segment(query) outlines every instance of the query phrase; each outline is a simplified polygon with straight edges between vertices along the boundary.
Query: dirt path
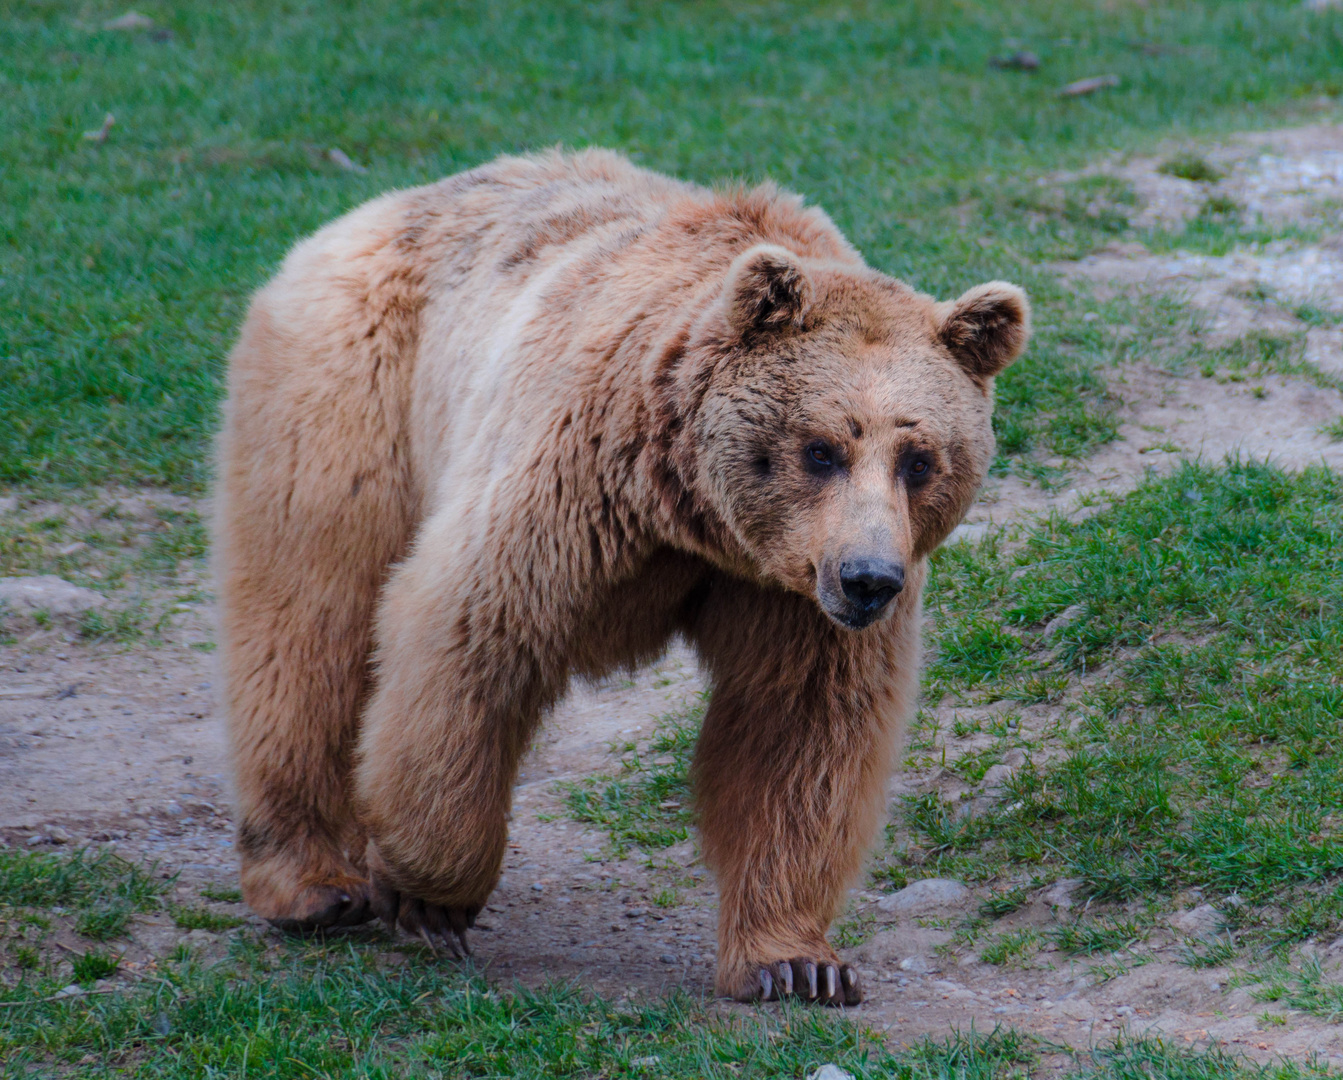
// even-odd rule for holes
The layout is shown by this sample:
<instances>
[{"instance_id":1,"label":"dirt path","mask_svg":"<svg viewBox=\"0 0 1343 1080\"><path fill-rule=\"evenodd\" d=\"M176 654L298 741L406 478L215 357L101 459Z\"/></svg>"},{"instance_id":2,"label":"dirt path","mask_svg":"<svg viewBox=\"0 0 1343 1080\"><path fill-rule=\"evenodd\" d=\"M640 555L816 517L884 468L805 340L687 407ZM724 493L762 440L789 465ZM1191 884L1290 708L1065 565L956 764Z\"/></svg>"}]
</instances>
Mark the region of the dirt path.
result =
<instances>
[{"instance_id":1,"label":"dirt path","mask_svg":"<svg viewBox=\"0 0 1343 1080\"><path fill-rule=\"evenodd\" d=\"M178 896L196 902L201 886L236 886L224 741L214 706L212 655L197 646L209 637L210 610L195 602L175 605L156 648L82 644L67 621L27 626L15 642L0 647L0 835L11 844L42 849L97 843L179 873ZM479 959L496 978L532 983L569 977L614 997L680 985L695 993L711 993L716 909L711 883L690 844L653 856L609 857L605 836L565 819L554 781L613 769L610 744L650 733L656 717L681 706L704 687L693 657L680 647L637 678L577 689L557 710L528 759L518 789L506 873L474 939ZM1287 1025L1260 1018L1283 1010L1254 1002L1245 989L1229 989L1226 969L1195 970L1175 963L1178 927L1149 941L1150 962L1102 982L1091 964L1046 952L1023 968L1010 969L947 953L951 935L937 924L979 903L973 893L895 912L879 908L877 894L857 891L852 913L874 930L868 942L849 952L864 974L868 996L859 1018L903 1041L972 1023L983 1032L1002 1022L1063 1042L1088 1045L1125 1031L1155 1031L1196 1044L1217 1043L1258 1056L1318 1054L1343 1065L1343 1035L1338 1027L1296 1017ZM1312 244L1222 257L1158 256L1130 244L1059 269L1103 293L1177 290L1205 315L1211 341L1262 330L1303 335L1319 372L1343 372L1340 330L1303 321L1298 313L1307 302L1343 311L1343 231L1329 200L1343 196L1343 132L1317 128L1241 140L1207 152L1227 176L1215 186L1176 180L1156 172L1157 159L1114 163L1110 168L1133 183L1151 220L1178 224L1223 188L1272 216L1323 224ZM1319 430L1343 414L1343 394L1307 369L1292 377L1257 371L1238 382L1139 363L1111 374L1120 405L1120 437L1049 492L1013 479L991 482L959 535L967 536L1048 508L1070 509L1091 492L1123 490L1150 470L1191 455L1216 460L1236 451L1297 467L1319 460L1343 469L1343 445ZM1000 930L1047 924L1067 912L1067 892L1055 886L997 924ZM158 953L186 936L165 917L137 919L130 955ZM948 783L932 773L895 777L891 796ZM197 929L189 939L203 950L222 949L221 937ZM1046 706L1024 710L1024 727L1049 723ZM0 513L34 514L9 499ZM1273 284L1251 297L1247 281Z\"/></svg>"}]
</instances>

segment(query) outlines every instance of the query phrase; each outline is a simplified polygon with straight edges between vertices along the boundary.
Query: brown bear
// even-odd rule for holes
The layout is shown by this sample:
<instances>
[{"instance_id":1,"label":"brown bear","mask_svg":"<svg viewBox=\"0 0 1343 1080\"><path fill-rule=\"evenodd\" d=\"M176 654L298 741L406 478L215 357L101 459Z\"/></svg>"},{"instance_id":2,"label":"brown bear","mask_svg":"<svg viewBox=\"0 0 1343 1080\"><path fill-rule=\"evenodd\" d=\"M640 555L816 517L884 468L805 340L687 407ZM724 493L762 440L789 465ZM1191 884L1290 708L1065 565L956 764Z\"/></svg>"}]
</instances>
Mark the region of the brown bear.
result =
<instances>
[{"instance_id":1,"label":"brown bear","mask_svg":"<svg viewBox=\"0 0 1343 1080\"><path fill-rule=\"evenodd\" d=\"M678 633L696 649L713 687L692 769L702 844L721 891L717 990L741 999L793 996L835 1004L860 1001L857 972L842 964L826 937L882 816L884 787L918 686L921 600L928 556L964 515L991 461L993 378L1024 349L1029 307L1021 289L994 281L941 304L868 267L824 213L771 186L710 191L642 170L610 151L511 157L364 205L297 245L254 301L230 361L219 461L215 534L225 700L234 763L243 895L257 913L293 931L353 924L375 914L407 931L456 945L500 877L515 772L540 720L575 676L593 678L654 659Z\"/></svg>"}]
</instances>

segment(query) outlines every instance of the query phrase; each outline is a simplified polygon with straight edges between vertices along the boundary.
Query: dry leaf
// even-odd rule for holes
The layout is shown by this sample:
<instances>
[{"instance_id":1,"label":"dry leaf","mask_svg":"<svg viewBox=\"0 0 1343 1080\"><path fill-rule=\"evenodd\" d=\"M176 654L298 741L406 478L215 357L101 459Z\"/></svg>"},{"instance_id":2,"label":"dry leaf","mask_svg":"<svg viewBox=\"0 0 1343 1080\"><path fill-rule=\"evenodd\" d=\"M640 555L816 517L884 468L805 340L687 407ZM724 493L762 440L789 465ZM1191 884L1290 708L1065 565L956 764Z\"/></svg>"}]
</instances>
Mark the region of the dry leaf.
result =
<instances>
[{"instance_id":1,"label":"dry leaf","mask_svg":"<svg viewBox=\"0 0 1343 1080\"><path fill-rule=\"evenodd\" d=\"M109 112L106 115L99 129L85 131L82 136L84 140L100 143L105 142L111 129L116 123L114 115Z\"/></svg>"},{"instance_id":2,"label":"dry leaf","mask_svg":"<svg viewBox=\"0 0 1343 1080\"><path fill-rule=\"evenodd\" d=\"M1119 86L1120 80L1117 75L1110 74L1080 80L1064 86L1060 91L1061 96L1074 97L1088 95L1099 90Z\"/></svg>"},{"instance_id":3,"label":"dry leaf","mask_svg":"<svg viewBox=\"0 0 1343 1080\"><path fill-rule=\"evenodd\" d=\"M132 10L116 18L104 23L104 29L114 31L127 31L150 30L155 27L155 22L150 18Z\"/></svg>"},{"instance_id":4,"label":"dry leaf","mask_svg":"<svg viewBox=\"0 0 1343 1080\"><path fill-rule=\"evenodd\" d=\"M350 171L362 174L368 172L367 168L356 163L347 155L341 150L337 148L331 148L328 152L328 159L341 168Z\"/></svg>"}]
</instances>

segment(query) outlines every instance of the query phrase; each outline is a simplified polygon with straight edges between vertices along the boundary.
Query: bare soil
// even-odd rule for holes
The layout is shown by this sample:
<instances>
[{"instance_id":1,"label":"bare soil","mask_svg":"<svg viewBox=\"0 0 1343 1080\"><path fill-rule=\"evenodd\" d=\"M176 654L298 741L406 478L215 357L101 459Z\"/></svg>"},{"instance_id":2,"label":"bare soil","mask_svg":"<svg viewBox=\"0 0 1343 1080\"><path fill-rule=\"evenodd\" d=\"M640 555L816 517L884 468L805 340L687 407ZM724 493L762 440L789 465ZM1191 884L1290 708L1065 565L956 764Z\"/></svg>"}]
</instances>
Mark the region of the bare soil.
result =
<instances>
[{"instance_id":1,"label":"bare soil","mask_svg":"<svg viewBox=\"0 0 1343 1080\"><path fill-rule=\"evenodd\" d=\"M226 748L214 699L213 654L198 647L210 637L211 611L207 602L176 604L153 645L84 644L67 621L22 625L16 640L0 647L0 836L13 845L49 850L94 843L177 874L177 901L198 904L201 887L236 888ZM545 726L519 778L505 875L474 936L477 962L495 979L529 984L570 979L617 998L681 986L696 994L712 994L716 910L713 887L691 841L667 852L612 857L605 836L566 819L555 782L613 770L612 744L651 733L657 717L683 705L705 686L692 654L679 646L637 677L575 688ZM901 918L878 909L879 894L855 889L850 917L870 928L867 942L847 952L863 973L867 996L857 1018L901 1042L973 1023L981 1032L1003 1022L1066 1044L1085 1045L1128 1032L1157 1032L1198 1045L1217 1044L1261 1058L1317 1054L1343 1065L1343 1028L1255 1002L1225 968L1194 970L1175 961L1187 931L1173 927L1149 940L1144 964L1118 974L1047 949L1017 967L984 964L974 951L954 950L946 926L981 899ZM1305 246L1211 257L1157 256L1136 247L1108 251L1058 269L1095 290L1177 290L1227 335L1284 327L1310 335L1311 360L1323 373L1343 371L1338 330L1307 326L1291 314L1290 304L1327 300L1343 311L1343 232L1333 200L1343 196L1343 130L1311 128L1245 138L1205 152L1228 176L1219 183L1268 219L1310 222L1322 239ZM1116 492L1186 456L1217 460L1235 451L1297 468L1318 460L1343 469L1343 447L1318 429L1343 414L1343 396L1327 379L1266 374L1241 383L1173 372L1154 363L1111 372L1121 422L1119 439L1068 472L1067 483L1047 490L1013 478L990 482L959 535L1017 522L1033 512L1078 509L1096 492ZM1199 210L1209 187L1160 175L1155 158L1104 165L1133 183L1149 220L1173 225ZM222 954L226 935L182 931L161 915L136 918L126 960L144 962L184 941L205 955ZM1056 885L995 925L995 932L1046 925L1067 915L1069 899ZM943 769L895 776L891 797L916 789L991 798L991 790L971 791ZM64 511L56 504L26 505L18 494L0 502L0 514L47 515ZM1281 304L1246 299L1245 281L1269 281L1288 298ZM1025 709L1023 726L1042 731L1057 720L1056 706ZM1342 941L1320 953L1328 968L1343 960ZM85 945L64 927L60 943L81 952ZM242 906L216 902L215 909L247 917ZM1198 909L1200 896L1180 897L1183 908ZM256 933L274 932L250 917ZM430 962L411 952L404 962Z\"/></svg>"}]
</instances>

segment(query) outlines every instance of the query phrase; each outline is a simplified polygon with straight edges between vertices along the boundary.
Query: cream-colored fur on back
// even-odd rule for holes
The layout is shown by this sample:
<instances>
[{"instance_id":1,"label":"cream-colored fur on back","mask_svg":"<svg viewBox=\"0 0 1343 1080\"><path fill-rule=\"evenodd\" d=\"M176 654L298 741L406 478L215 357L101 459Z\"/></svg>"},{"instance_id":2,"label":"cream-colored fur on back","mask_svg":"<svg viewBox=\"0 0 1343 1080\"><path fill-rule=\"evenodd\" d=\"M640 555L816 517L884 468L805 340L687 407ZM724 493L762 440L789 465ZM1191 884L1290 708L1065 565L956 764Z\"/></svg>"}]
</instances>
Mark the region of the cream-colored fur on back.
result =
<instances>
[{"instance_id":1,"label":"cream-colored fur on back","mask_svg":"<svg viewBox=\"0 0 1343 1080\"><path fill-rule=\"evenodd\" d=\"M991 377L1024 346L1029 311L1019 290L1004 284L944 306L868 269L823 213L771 188L711 192L640 170L613 153L513 157L363 206L297 246L254 302L231 361L220 456L216 552L227 707L237 780L244 895L257 912L293 929L358 922L373 911L411 931L461 936L498 880L515 769L539 719L576 674L597 674L654 657L678 631L698 647L716 686L694 768L704 841L723 893L719 988L742 997L821 974L820 998L857 1001L856 978L824 940L879 819L882 787L916 691L922 559L962 515L991 458ZM905 566L904 588L871 627L845 630L828 607L849 603L832 580L844 553L880 543ZM799 417L843 442L848 480L830 484L800 471ZM933 484L891 478L913 454L936 462Z\"/></svg>"}]
</instances>

